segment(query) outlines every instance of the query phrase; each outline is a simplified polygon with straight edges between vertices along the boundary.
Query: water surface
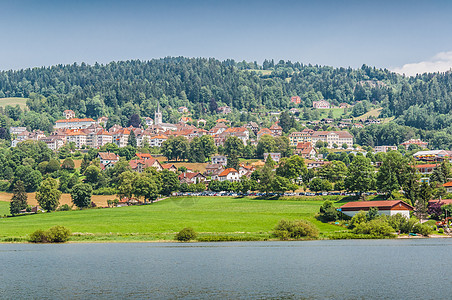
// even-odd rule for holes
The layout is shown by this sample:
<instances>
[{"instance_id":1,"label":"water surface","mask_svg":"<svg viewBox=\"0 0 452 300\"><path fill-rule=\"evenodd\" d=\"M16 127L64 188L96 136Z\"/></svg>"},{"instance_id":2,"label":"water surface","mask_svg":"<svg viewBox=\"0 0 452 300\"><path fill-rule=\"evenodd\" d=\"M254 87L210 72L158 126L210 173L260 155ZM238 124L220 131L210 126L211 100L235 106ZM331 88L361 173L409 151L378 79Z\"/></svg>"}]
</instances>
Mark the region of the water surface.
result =
<instances>
[{"instance_id":1,"label":"water surface","mask_svg":"<svg viewBox=\"0 0 452 300\"><path fill-rule=\"evenodd\" d=\"M23 244L0 244L0 294L2 299L117 299L121 298L158 299L178 298L191 299L266 299L270 298L291 299L450 299L452 294L452 239L414 239L410 240L362 240L283 242L175 243L136 243L43 245Z\"/></svg>"}]
</instances>

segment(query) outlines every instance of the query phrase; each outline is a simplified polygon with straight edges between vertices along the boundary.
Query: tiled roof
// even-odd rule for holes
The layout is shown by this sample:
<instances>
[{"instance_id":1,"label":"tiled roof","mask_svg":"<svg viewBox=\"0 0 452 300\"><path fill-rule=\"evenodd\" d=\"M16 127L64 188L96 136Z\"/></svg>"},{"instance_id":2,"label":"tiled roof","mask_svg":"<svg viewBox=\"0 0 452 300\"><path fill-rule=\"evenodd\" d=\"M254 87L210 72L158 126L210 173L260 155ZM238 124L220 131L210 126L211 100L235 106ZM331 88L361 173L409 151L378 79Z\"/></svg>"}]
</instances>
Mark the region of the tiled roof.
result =
<instances>
[{"instance_id":1,"label":"tiled roof","mask_svg":"<svg viewBox=\"0 0 452 300\"><path fill-rule=\"evenodd\" d=\"M72 119L67 119L57 120L56 123L67 123L84 122L96 122L91 118L85 118L81 119L77 118L70 118Z\"/></svg>"},{"instance_id":2,"label":"tiled roof","mask_svg":"<svg viewBox=\"0 0 452 300\"><path fill-rule=\"evenodd\" d=\"M230 173L234 173L232 172L239 173L233 168L230 168L226 169L217 176L221 177L226 176Z\"/></svg>"},{"instance_id":3,"label":"tiled roof","mask_svg":"<svg viewBox=\"0 0 452 300\"><path fill-rule=\"evenodd\" d=\"M116 153L106 152L99 152L98 155L102 158L100 159L107 160L117 160L119 159L118 155L114 154Z\"/></svg>"},{"instance_id":4,"label":"tiled roof","mask_svg":"<svg viewBox=\"0 0 452 300\"><path fill-rule=\"evenodd\" d=\"M393 200L391 201L367 201L351 202L347 203L342 206L341 205L341 209L355 209L357 210L362 208L363 209L367 209L371 207L375 207L381 210L384 209L389 209L399 204L401 204L412 209L414 208L400 200Z\"/></svg>"}]
</instances>

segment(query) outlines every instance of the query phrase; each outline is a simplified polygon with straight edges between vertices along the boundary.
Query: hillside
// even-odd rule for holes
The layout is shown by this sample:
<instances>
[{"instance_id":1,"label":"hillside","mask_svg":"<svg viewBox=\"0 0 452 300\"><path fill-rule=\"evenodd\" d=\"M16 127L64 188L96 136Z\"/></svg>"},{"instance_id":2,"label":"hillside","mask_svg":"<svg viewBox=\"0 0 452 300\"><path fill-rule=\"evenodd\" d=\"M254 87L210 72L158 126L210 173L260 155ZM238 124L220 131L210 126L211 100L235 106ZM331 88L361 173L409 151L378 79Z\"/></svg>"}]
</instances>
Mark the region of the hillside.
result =
<instances>
[{"instance_id":1,"label":"hillside","mask_svg":"<svg viewBox=\"0 0 452 300\"><path fill-rule=\"evenodd\" d=\"M29 98L15 97L12 97L8 98L0 98L0 106L3 107L8 106L6 105L14 106L19 105L22 109L26 107L26 102L28 99Z\"/></svg>"}]
</instances>

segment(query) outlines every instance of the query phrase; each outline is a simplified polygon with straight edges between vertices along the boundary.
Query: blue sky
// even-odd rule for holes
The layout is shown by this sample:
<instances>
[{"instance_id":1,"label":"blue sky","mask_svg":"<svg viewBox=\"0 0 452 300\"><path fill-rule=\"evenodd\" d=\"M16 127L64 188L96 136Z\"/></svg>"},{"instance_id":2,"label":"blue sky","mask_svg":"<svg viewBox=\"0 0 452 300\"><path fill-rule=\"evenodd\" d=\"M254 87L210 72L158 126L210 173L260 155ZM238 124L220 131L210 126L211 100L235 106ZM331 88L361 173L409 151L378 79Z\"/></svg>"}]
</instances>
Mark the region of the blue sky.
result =
<instances>
[{"instance_id":1,"label":"blue sky","mask_svg":"<svg viewBox=\"0 0 452 300\"><path fill-rule=\"evenodd\" d=\"M261 62L265 59L281 59L323 65L359 67L363 64L404 72L446 70L452 66L452 1L284 1L204 1L200 0L184 1L169 0L165 1L75 1L42 0L38 1L2 0L0 7L0 70L79 62L94 63L107 63L114 60L141 59L145 60L169 56L210 57Z\"/></svg>"}]
</instances>

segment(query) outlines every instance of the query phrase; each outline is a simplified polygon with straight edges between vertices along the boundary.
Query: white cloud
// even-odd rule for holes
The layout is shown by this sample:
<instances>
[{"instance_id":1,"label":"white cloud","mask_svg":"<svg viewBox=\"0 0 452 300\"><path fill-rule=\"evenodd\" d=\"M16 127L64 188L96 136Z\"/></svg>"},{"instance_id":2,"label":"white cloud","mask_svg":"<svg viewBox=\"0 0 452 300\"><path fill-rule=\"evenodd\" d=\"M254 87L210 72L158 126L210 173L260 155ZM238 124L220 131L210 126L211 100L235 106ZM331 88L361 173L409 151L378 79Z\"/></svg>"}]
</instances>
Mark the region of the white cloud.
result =
<instances>
[{"instance_id":1,"label":"white cloud","mask_svg":"<svg viewBox=\"0 0 452 300\"><path fill-rule=\"evenodd\" d=\"M452 66L452 50L447 52L441 52L437 54L428 60L415 63L406 64L401 67L397 68L393 68L392 71L400 74L404 74L408 76L415 76L416 74L420 74L428 72L430 73L437 72L445 72L451 70Z\"/></svg>"}]
</instances>

